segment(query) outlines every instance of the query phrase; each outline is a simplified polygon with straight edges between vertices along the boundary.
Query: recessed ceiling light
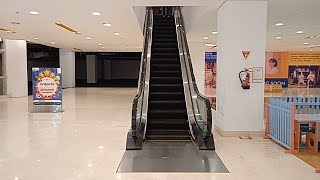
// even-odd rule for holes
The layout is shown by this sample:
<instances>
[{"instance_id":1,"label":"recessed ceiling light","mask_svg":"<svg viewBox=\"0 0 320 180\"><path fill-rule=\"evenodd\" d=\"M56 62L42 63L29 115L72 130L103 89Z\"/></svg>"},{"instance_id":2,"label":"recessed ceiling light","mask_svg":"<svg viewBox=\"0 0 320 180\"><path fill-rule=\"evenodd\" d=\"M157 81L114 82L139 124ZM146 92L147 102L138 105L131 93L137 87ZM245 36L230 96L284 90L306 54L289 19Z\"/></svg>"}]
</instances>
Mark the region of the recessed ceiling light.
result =
<instances>
[{"instance_id":1,"label":"recessed ceiling light","mask_svg":"<svg viewBox=\"0 0 320 180\"><path fill-rule=\"evenodd\" d=\"M311 53L313 50L310 50Z\"/></svg>"},{"instance_id":2,"label":"recessed ceiling light","mask_svg":"<svg viewBox=\"0 0 320 180\"><path fill-rule=\"evenodd\" d=\"M107 27L111 27L111 23L103 23L103 25Z\"/></svg>"},{"instance_id":3,"label":"recessed ceiling light","mask_svg":"<svg viewBox=\"0 0 320 180\"><path fill-rule=\"evenodd\" d=\"M217 31L213 31L212 34L215 35L219 33Z\"/></svg>"},{"instance_id":4,"label":"recessed ceiling light","mask_svg":"<svg viewBox=\"0 0 320 180\"><path fill-rule=\"evenodd\" d=\"M299 34L303 34L303 31L298 31L295 33Z\"/></svg>"},{"instance_id":5,"label":"recessed ceiling light","mask_svg":"<svg viewBox=\"0 0 320 180\"><path fill-rule=\"evenodd\" d=\"M283 26L284 24L280 22L275 24L277 26Z\"/></svg>"},{"instance_id":6,"label":"recessed ceiling light","mask_svg":"<svg viewBox=\"0 0 320 180\"><path fill-rule=\"evenodd\" d=\"M202 38L205 40L208 40L210 38L206 36Z\"/></svg>"},{"instance_id":7,"label":"recessed ceiling light","mask_svg":"<svg viewBox=\"0 0 320 180\"><path fill-rule=\"evenodd\" d=\"M210 44L206 43L205 46L212 47L216 47L218 45L214 44Z\"/></svg>"},{"instance_id":8,"label":"recessed ceiling light","mask_svg":"<svg viewBox=\"0 0 320 180\"><path fill-rule=\"evenodd\" d=\"M303 45L307 45L310 44L306 42L304 43L303 44Z\"/></svg>"},{"instance_id":9,"label":"recessed ceiling light","mask_svg":"<svg viewBox=\"0 0 320 180\"><path fill-rule=\"evenodd\" d=\"M36 37L33 39L37 40L40 38Z\"/></svg>"},{"instance_id":10,"label":"recessed ceiling light","mask_svg":"<svg viewBox=\"0 0 320 180\"><path fill-rule=\"evenodd\" d=\"M104 49L105 47L104 46L100 47Z\"/></svg>"},{"instance_id":11,"label":"recessed ceiling light","mask_svg":"<svg viewBox=\"0 0 320 180\"><path fill-rule=\"evenodd\" d=\"M101 13L99 12L92 12L92 15L97 16L101 15Z\"/></svg>"},{"instance_id":12,"label":"recessed ceiling light","mask_svg":"<svg viewBox=\"0 0 320 180\"><path fill-rule=\"evenodd\" d=\"M5 32L10 33L13 31L8 30Z\"/></svg>"},{"instance_id":13,"label":"recessed ceiling light","mask_svg":"<svg viewBox=\"0 0 320 180\"><path fill-rule=\"evenodd\" d=\"M13 21L13 22L10 23L14 25L19 25L21 23L17 22Z\"/></svg>"},{"instance_id":14,"label":"recessed ceiling light","mask_svg":"<svg viewBox=\"0 0 320 180\"><path fill-rule=\"evenodd\" d=\"M29 13L32 15L38 15L40 13L36 11L30 11Z\"/></svg>"},{"instance_id":15,"label":"recessed ceiling light","mask_svg":"<svg viewBox=\"0 0 320 180\"><path fill-rule=\"evenodd\" d=\"M100 48L98 51L99 52L101 52Z\"/></svg>"},{"instance_id":16,"label":"recessed ceiling light","mask_svg":"<svg viewBox=\"0 0 320 180\"><path fill-rule=\"evenodd\" d=\"M270 50L267 50L268 53Z\"/></svg>"},{"instance_id":17,"label":"recessed ceiling light","mask_svg":"<svg viewBox=\"0 0 320 180\"><path fill-rule=\"evenodd\" d=\"M86 37L86 40L91 40L93 38L90 37Z\"/></svg>"},{"instance_id":18,"label":"recessed ceiling light","mask_svg":"<svg viewBox=\"0 0 320 180\"><path fill-rule=\"evenodd\" d=\"M53 41L49 42L52 44L55 44L55 42Z\"/></svg>"},{"instance_id":19,"label":"recessed ceiling light","mask_svg":"<svg viewBox=\"0 0 320 180\"><path fill-rule=\"evenodd\" d=\"M114 35L119 36L121 34L119 32L115 32Z\"/></svg>"},{"instance_id":20,"label":"recessed ceiling light","mask_svg":"<svg viewBox=\"0 0 320 180\"><path fill-rule=\"evenodd\" d=\"M103 44L102 43L98 43L98 46L102 46Z\"/></svg>"},{"instance_id":21,"label":"recessed ceiling light","mask_svg":"<svg viewBox=\"0 0 320 180\"><path fill-rule=\"evenodd\" d=\"M276 39L279 40L283 38L281 36L277 36Z\"/></svg>"}]
</instances>

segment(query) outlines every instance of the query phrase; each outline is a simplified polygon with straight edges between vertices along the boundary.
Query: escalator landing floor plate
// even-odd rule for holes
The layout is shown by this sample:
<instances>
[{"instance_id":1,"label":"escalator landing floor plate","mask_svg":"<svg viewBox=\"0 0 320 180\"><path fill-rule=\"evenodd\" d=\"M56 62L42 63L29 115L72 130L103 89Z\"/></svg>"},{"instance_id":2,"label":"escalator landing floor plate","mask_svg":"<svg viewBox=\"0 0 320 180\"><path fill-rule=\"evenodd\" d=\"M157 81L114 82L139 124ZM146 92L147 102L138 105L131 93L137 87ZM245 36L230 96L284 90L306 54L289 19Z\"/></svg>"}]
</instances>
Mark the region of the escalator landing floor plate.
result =
<instances>
[{"instance_id":1,"label":"escalator landing floor plate","mask_svg":"<svg viewBox=\"0 0 320 180\"><path fill-rule=\"evenodd\" d=\"M173 142L148 142L143 144L142 150L126 150L118 168L117 173L142 172L186 172L195 173L199 172L218 173L229 173L228 169L225 166L215 151L209 151L199 150L195 143Z\"/></svg>"}]
</instances>

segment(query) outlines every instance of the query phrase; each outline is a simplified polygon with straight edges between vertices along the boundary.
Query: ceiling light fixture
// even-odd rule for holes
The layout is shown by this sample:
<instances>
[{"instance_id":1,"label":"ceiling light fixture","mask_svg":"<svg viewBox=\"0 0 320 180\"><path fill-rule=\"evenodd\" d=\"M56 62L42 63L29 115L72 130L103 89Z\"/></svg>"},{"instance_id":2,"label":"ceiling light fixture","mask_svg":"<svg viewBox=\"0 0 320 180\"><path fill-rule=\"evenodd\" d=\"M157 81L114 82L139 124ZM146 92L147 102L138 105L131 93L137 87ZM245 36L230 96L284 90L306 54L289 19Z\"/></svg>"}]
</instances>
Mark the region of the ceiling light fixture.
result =
<instances>
[{"instance_id":1,"label":"ceiling light fixture","mask_svg":"<svg viewBox=\"0 0 320 180\"><path fill-rule=\"evenodd\" d=\"M106 47L102 46L101 48L104 49Z\"/></svg>"},{"instance_id":2,"label":"ceiling light fixture","mask_svg":"<svg viewBox=\"0 0 320 180\"><path fill-rule=\"evenodd\" d=\"M277 36L276 39L279 40L283 38L281 36Z\"/></svg>"},{"instance_id":3,"label":"ceiling light fixture","mask_svg":"<svg viewBox=\"0 0 320 180\"><path fill-rule=\"evenodd\" d=\"M93 38L90 37L86 37L86 40L91 40Z\"/></svg>"},{"instance_id":4,"label":"ceiling light fixture","mask_svg":"<svg viewBox=\"0 0 320 180\"><path fill-rule=\"evenodd\" d=\"M7 33L12 33L12 34L17 32L7 29L1 28L0 27L0 31L3 31Z\"/></svg>"},{"instance_id":5,"label":"ceiling light fixture","mask_svg":"<svg viewBox=\"0 0 320 180\"><path fill-rule=\"evenodd\" d=\"M103 23L103 25L107 27L111 27L111 23Z\"/></svg>"},{"instance_id":6,"label":"ceiling light fixture","mask_svg":"<svg viewBox=\"0 0 320 180\"><path fill-rule=\"evenodd\" d=\"M298 31L295 33L299 34L303 34L303 31Z\"/></svg>"},{"instance_id":7,"label":"ceiling light fixture","mask_svg":"<svg viewBox=\"0 0 320 180\"><path fill-rule=\"evenodd\" d=\"M275 24L277 26L283 26L284 24L280 22Z\"/></svg>"},{"instance_id":8,"label":"ceiling light fixture","mask_svg":"<svg viewBox=\"0 0 320 180\"><path fill-rule=\"evenodd\" d=\"M36 37L33 39L37 40L40 38Z\"/></svg>"},{"instance_id":9,"label":"ceiling light fixture","mask_svg":"<svg viewBox=\"0 0 320 180\"><path fill-rule=\"evenodd\" d=\"M208 40L210 38L206 36L202 38L204 39L202 40Z\"/></svg>"},{"instance_id":10,"label":"ceiling light fixture","mask_svg":"<svg viewBox=\"0 0 320 180\"><path fill-rule=\"evenodd\" d=\"M310 44L306 42L304 43L303 44L303 45L307 45Z\"/></svg>"},{"instance_id":11,"label":"ceiling light fixture","mask_svg":"<svg viewBox=\"0 0 320 180\"><path fill-rule=\"evenodd\" d=\"M52 44L55 44L55 42L53 41L49 42Z\"/></svg>"},{"instance_id":12,"label":"ceiling light fixture","mask_svg":"<svg viewBox=\"0 0 320 180\"><path fill-rule=\"evenodd\" d=\"M54 22L56 25L64 29L76 34L81 34L79 31L75 30L68 26L62 23L58 22Z\"/></svg>"},{"instance_id":13,"label":"ceiling light fixture","mask_svg":"<svg viewBox=\"0 0 320 180\"><path fill-rule=\"evenodd\" d=\"M305 39L311 39L315 38L320 37L320 34L312 36L305 37L307 38Z\"/></svg>"},{"instance_id":14,"label":"ceiling light fixture","mask_svg":"<svg viewBox=\"0 0 320 180\"><path fill-rule=\"evenodd\" d=\"M217 31L213 31L212 34L215 35L219 33Z\"/></svg>"},{"instance_id":15,"label":"ceiling light fixture","mask_svg":"<svg viewBox=\"0 0 320 180\"><path fill-rule=\"evenodd\" d=\"M119 32L115 32L114 35L119 36L121 34Z\"/></svg>"},{"instance_id":16,"label":"ceiling light fixture","mask_svg":"<svg viewBox=\"0 0 320 180\"><path fill-rule=\"evenodd\" d=\"M311 53L313 50L310 50Z\"/></svg>"},{"instance_id":17,"label":"ceiling light fixture","mask_svg":"<svg viewBox=\"0 0 320 180\"><path fill-rule=\"evenodd\" d=\"M98 46L102 46L103 44L102 43L98 43Z\"/></svg>"},{"instance_id":18,"label":"ceiling light fixture","mask_svg":"<svg viewBox=\"0 0 320 180\"><path fill-rule=\"evenodd\" d=\"M18 22L13 21L13 22L10 23L13 25L20 25L20 23Z\"/></svg>"},{"instance_id":19,"label":"ceiling light fixture","mask_svg":"<svg viewBox=\"0 0 320 180\"><path fill-rule=\"evenodd\" d=\"M32 15L38 15L40 13L36 11L30 11L29 13Z\"/></svg>"},{"instance_id":20,"label":"ceiling light fixture","mask_svg":"<svg viewBox=\"0 0 320 180\"><path fill-rule=\"evenodd\" d=\"M85 51L83 50L78 48L74 48L74 50L81 51ZM77 125L76 123L75 125Z\"/></svg>"},{"instance_id":21,"label":"ceiling light fixture","mask_svg":"<svg viewBox=\"0 0 320 180\"><path fill-rule=\"evenodd\" d=\"M101 52L100 48L98 51L99 52Z\"/></svg>"},{"instance_id":22,"label":"ceiling light fixture","mask_svg":"<svg viewBox=\"0 0 320 180\"><path fill-rule=\"evenodd\" d=\"M99 12L92 12L92 15L97 16L101 15L101 13Z\"/></svg>"},{"instance_id":23,"label":"ceiling light fixture","mask_svg":"<svg viewBox=\"0 0 320 180\"><path fill-rule=\"evenodd\" d=\"M217 47L217 45L216 44L212 44L206 43L205 46L212 47Z\"/></svg>"}]
</instances>

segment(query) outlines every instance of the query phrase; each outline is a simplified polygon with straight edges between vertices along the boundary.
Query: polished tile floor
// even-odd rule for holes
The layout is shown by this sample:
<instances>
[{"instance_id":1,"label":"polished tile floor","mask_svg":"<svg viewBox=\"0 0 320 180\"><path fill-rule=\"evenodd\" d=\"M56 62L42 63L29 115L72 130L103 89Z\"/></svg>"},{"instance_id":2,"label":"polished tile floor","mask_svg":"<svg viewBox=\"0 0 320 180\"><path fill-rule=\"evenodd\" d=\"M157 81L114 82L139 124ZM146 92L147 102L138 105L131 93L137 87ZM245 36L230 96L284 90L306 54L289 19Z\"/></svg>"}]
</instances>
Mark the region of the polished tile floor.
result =
<instances>
[{"instance_id":1,"label":"polished tile floor","mask_svg":"<svg viewBox=\"0 0 320 180\"><path fill-rule=\"evenodd\" d=\"M217 174L202 173L116 173L118 166L125 151L126 134L130 126L132 100L137 89L115 88L78 88L64 90L63 95L65 113L59 114L32 114L28 112L28 106L31 97L9 99L0 101L0 180L107 180L111 179L134 180L242 180L320 180L320 174L315 174L314 169L291 154L285 154L283 149L269 140L260 139L242 140L238 138L222 137L215 135L217 153L230 172Z\"/></svg>"}]
</instances>

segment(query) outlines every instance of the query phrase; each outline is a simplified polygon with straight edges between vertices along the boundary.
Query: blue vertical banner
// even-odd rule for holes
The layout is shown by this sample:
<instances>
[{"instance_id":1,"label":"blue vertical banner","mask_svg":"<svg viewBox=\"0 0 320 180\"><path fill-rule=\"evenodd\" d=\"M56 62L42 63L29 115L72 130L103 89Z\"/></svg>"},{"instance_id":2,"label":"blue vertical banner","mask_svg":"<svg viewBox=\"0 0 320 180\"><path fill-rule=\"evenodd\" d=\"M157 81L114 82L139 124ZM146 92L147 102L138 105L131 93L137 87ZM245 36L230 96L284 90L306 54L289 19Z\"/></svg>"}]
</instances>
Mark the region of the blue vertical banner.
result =
<instances>
[{"instance_id":1,"label":"blue vertical banner","mask_svg":"<svg viewBox=\"0 0 320 180\"><path fill-rule=\"evenodd\" d=\"M215 62L216 64L217 60L217 52L205 52L205 62L207 63L211 63Z\"/></svg>"},{"instance_id":2,"label":"blue vertical banner","mask_svg":"<svg viewBox=\"0 0 320 180\"><path fill-rule=\"evenodd\" d=\"M62 102L62 92L61 77L62 75L61 68L49 68L37 67L33 67L32 70L33 95L33 102L34 104L43 105L50 105L61 104Z\"/></svg>"}]
</instances>

